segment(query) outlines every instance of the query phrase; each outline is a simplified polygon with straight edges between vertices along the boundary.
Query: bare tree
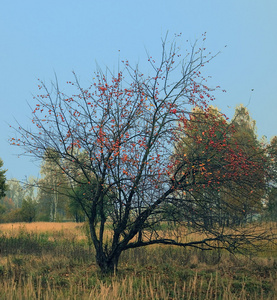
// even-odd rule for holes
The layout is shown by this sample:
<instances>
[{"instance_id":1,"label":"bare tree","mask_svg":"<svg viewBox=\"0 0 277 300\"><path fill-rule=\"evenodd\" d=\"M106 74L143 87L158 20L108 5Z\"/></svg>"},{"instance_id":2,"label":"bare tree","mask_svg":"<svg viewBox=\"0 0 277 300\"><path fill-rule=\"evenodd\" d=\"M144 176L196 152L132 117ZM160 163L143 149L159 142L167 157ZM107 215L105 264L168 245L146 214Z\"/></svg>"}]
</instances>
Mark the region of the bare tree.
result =
<instances>
[{"instance_id":1,"label":"bare tree","mask_svg":"<svg viewBox=\"0 0 277 300\"><path fill-rule=\"evenodd\" d=\"M48 148L52 150L48 153L53 153L53 159L67 177L72 189L80 191L80 187L86 186L85 190L89 191L89 197L76 197L89 220L91 238L96 251L96 261L103 272L113 271L117 266L119 257L124 250L155 244L165 244L185 247L190 246L204 249L225 248L231 250L257 239L268 239L262 232L239 232L234 228L225 232L225 228L217 226L213 228L207 227L196 218L194 219L195 228L204 234L199 240L186 242L180 234L166 234L156 226L163 221L174 221L167 218L165 212L169 205L182 206L182 197L175 195L184 191L189 192L201 183L191 179L191 169L181 176L178 172L182 169L182 161L172 159L175 153L174 148L179 138L180 124L190 118L192 105L207 109L207 102L214 100L210 90L206 85L206 80L199 71L214 57L205 54L205 48L199 48L197 41L184 56L174 42L169 44L163 39L160 63L148 56L151 68L150 75L146 76L137 68L132 68L127 60L123 62L123 70L114 75L109 72L105 74L100 70L95 73L95 79L89 88L83 89L74 73L74 81L68 83L74 90L69 97L61 91L57 81L51 85L51 90L41 81L39 87L44 93L35 97L37 102L33 114L34 129L21 128L17 129L21 136L11 142L24 148L28 154L41 159ZM228 181L240 166L235 163L232 168L226 169Z\"/></svg>"}]
</instances>

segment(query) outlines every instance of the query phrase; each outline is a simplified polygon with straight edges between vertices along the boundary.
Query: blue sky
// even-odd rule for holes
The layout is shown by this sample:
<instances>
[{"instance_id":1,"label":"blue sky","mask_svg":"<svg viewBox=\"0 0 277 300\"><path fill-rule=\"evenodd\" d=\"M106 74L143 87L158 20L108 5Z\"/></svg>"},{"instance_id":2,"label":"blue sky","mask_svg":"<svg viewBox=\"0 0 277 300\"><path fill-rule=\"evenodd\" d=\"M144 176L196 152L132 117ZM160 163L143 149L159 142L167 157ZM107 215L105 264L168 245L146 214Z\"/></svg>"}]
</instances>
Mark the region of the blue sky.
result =
<instances>
[{"instance_id":1,"label":"blue sky","mask_svg":"<svg viewBox=\"0 0 277 300\"><path fill-rule=\"evenodd\" d=\"M235 0L231 1L217 0L179 0L117 1L111 0L107 1L81 0L77 1L51 0L46 1L34 0L11 0L1 2L0 21L0 127L0 157L4 162L4 167L7 171L7 178L15 177L20 180L32 175L39 176L39 162L34 163L27 157L18 157L21 149L9 145L8 138L14 135L8 124L15 126L16 120L26 127L30 123L31 111L27 103L33 104L31 95L37 92L38 78L50 83L56 73L61 84L72 79L71 71L75 71L85 87L90 83L97 63L103 68L117 69L118 60L127 59L135 64L139 63L142 70L147 62L145 48L153 57L158 57L161 49L161 38L169 31L169 38L182 31L183 39L193 42L207 31L206 48L214 53L222 51L208 66L207 71L212 77L210 85L218 85L227 90L227 93L217 93L216 105L231 118L235 107L241 103L248 106L251 116L256 120L259 137L266 135L268 139L277 134L277 98L276 94L277 80L277 61L276 57L277 39L277 0Z\"/></svg>"}]
</instances>

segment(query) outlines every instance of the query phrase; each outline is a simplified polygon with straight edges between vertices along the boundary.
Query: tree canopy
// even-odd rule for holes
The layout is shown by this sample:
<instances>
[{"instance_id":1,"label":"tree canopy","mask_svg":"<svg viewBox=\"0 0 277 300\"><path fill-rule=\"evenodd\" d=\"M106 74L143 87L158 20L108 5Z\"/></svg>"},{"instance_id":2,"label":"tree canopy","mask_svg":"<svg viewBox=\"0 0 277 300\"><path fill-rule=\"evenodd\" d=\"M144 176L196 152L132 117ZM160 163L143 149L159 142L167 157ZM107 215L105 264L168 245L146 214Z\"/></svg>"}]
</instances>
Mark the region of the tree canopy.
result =
<instances>
[{"instance_id":1,"label":"tree canopy","mask_svg":"<svg viewBox=\"0 0 277 300\"><path fill-rule=\"evenodd\" d=\"M265 153L259 144L252 128L247 126L249 122L243 123L242 118L249 117L247 110L243 107L238 108L232 121L228 122L223 114L216 108L211 106L206 109L194 108L191 118L179 123L180 137L175 147L175 152L172 157L173 163L172 179L179 182L185 180L183 184L183 203L177 195L177 201L184 210L184 214L189 219L197 217L198 221L204 222L206 227L215 225L215 223L226 224L233 222L239 223L249 217L249 213L261 206L261 200L265 193L266 188L265 179L267 173L265 161ZM236 122L238 113L240 116L240 122Z\"/></svg>"}]
</instances>

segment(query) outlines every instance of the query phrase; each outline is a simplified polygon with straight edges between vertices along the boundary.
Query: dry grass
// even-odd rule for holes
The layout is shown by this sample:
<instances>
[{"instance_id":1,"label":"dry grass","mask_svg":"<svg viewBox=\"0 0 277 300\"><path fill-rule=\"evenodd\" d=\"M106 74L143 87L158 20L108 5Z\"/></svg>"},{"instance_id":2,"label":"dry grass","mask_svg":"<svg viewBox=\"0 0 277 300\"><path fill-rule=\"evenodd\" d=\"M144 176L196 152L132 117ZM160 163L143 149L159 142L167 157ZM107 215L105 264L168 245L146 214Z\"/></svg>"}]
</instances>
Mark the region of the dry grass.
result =
<instances>
[{"instance_id":1,"label":"dry grass","mask_svg":"<svg viewBox=\"0 0 277 300\"><path fill-rule=\"evenodd\" d=\"M181 280L177 278L175 282L171 283L169 278L161 274L156 274L150 269L149 273L146 272L140 275L135 272L122 276L108 278L103 278L93 275L88 269L82 277L77 279L72 273L61 274L58 279L50 277L47 281L44 276L21 278L20 280L15 276L0 283L0 289L2 293L0 299L6 300L23 299L43 299L47 300L52 299L77 299L118 300L141 299L201 299L205 300L218 299L239 299L244 300L248 299L271 300L277 299L276 288L276 278L271 277L266 281L252 281L248 278L222 277L219 272L215 272L205 273L196 271L186 278ZM272 287L270 293L268 290L270 285Z\"/></svg>"},{"instance_id":2,"label":"dry grass","mask_svg":"<svg viewBox=\"0 0 277 300\"><path fill-rule=\"evenodd\" d=\"M42 222L26 223L12 223L0 224L0 232L7 234L9 236L15 236L19 234L24 231L37 234L43 233L47 233L51 235L61 234L65 237L71 238L75 237L79 239L85 239L86 237L84 233L80 229L84 225L83 223L69 222L65 223L51 222Z\"/></svg>"},{"instance_id":3,"label":"dry grass","mask_svg":"<svg viewBox=\"0 0 277 300\"><path fill-rule=\"evenodd\" d=\"M119 270L116 276L102 276L96 265L93 250L88 244L82 224L70 223L38 223L24 224L0 224L0 300L19 299L108 299L206 299L277 299L277 259L270 257L254 257L252 261L244 257L235 257L225 253L193 250L162 246L164 247L154 246L130 250L123 253L119 265Z\"/></svg>"},{"instance_id":4,"label":"dry grass","mask_svg":"<svg viewBox=\"0 0 277 300\"><path fill-rule=\"evenodd\" d=\"M36 222L32 223L12 223L0 224L0 232L4 233L9 236L16 235L23 231L38 234L42 233L46 233L50 235L61 234L67 238L75 238L79 240L86 239L87 235L84 230L86 225L84 223L66 222L68 223L50 222ZM180 242L189 242L203 239L211 236L204 234L185 227L180 227L173 230L166 228L167 229L155 230L160 237L167 238L179 239ZM242 227L244 230L261 232L264 231L268 232L271 231L277 235L277 223L270 222L272 223L255 224L251 224L246 227ZM108 223L106 230L104 238L107 239L111 238L113 232L109 229L109 225Z\"/></svg>"},{"instance_id":5,"label":"dry grass","mask_svg":"<svg viewBox=\"0 0 277 300\"><path fill-rule=\"evenodd\" d=\"M273 295L267 296L262 294L250 295L246 288L246 282L242 282L241 286L235 292L232 287L232 281L226 284L217 278L210 278L207 287L205 280L196 275L185 284L178 290L176 284L171 292L167 291L163 284L163 280L159 278L148 279L143 276L138 284L134 277L127 277L119 281L114 279L109 283L104 283L100 280L96 281L95 286L88 291L83 285L77 285L69 280L68 288L67 292L62 291L60 288L48 285L42 289L42 283L39 278L35 286L30 279L20 285L14 280L6 284L1 287L2 293L1 299L5 300L22 299L22 300L29 299L58 299L62 300L71 299L80 299L80 295L84 299L110 300L149 299L192 299L190 300L201 299L209 300L216 299L229 300L234 299L247 300L252 299L267 300L273 300L277 298ZM218 292L218 286L222 286L222 290Z\"/></svg>"}]
</instances>

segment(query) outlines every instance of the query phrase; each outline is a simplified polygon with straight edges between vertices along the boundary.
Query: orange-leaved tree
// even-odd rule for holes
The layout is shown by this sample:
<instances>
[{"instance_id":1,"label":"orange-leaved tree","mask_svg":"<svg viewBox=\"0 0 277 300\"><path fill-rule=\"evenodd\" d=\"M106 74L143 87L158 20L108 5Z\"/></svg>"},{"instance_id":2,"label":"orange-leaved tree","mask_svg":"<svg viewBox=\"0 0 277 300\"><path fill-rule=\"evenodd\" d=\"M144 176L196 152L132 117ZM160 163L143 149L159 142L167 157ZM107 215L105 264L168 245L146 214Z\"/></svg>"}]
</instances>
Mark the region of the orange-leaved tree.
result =
<instances>
[{"instance_id":1,"label":"orange-leaved tree","mask_svg":"<svg viewBox=\"0 0 277 300\"><path fill-rule=\"evenodd\" d=\"M200 137L211 136L208 144L204 138L195 141L207 156L205 165L194 156L173 158L175 144L181 139L179 128L181 123L186 125L192 117L198 125L197 112L191 112L191 106L197 106L206 111L208 102L214 99L200 70L213 58L196 42L187 54L181 52L174 42L169 45L165 39L162 43L162 55L159 61L149 56L148 60L150 65L149 75L144 75L137 67L133 69L128 61L123 61L123 70L115 74L104 74L101 70L95 73L95 79L89 88L82 88L75 73L73 81L68 83L75 91L65 93L61 91L56 81L49 89L44 82L40 82L39 88L45 92L33 98L36 102L33 112L33 129L20 127L17 131L21 135L10 142L24 148L27 154L42 159L46 150L51 149L53 160L67 177L71 189L79 191L82 186L88 186L90 198L83 201L80 197L76 197L88 219L91 237L96 253L96 261L103 272L113 271L117 266L120 255L124 250L155 244L164 244L185 247L189 246L212 250L216 246L232 250L257 236L252 230L251 235L230 231L226 234L216 226L212 232L199 224L199 228L203 234L199 239L188 241L176 235L166 235L155 226L163 221L170 221L165 213L169 204L180 205L182 199L175 196L177 192L190 191L201 184L214 189L218 189L218 182L241 180L243 168L251 164L243 153L235 152L228 142L228 132L222 131L222 140L213 144L213 128L204 129ZM223 116L218 122L226 124ZM260 240L267 237L259 233ZM56 153L60 159L55 161Z\"/></svg>"},{"instance_id":2,"label":"orange-leaved tree","mask_svg":"<svg viewBox=\"0 0 277 300\"><path fill-rule=\"evenodd\" d=\"M253 129L246 126L252 120L245 121L246 116L250 116L241 111L243 107L238 108L234 120L228 122L223 114L216 108L211 106L206 109L202 109L198 107L193 108L191 119L185 119L179 122L179 131L180 138L175 146L175 151L172 157L172 169L171 176L179 185L183 180L183 192L176 193L176 199L174 204L176 217L182 218L194 226L199 226L213 229L216 225L229 226L234 223L246 222L261 206L266 189L266 180L267 173L265 151L259 143ZM238 123L238 113L240 121Z\"/></svg>"}]
</instances>

